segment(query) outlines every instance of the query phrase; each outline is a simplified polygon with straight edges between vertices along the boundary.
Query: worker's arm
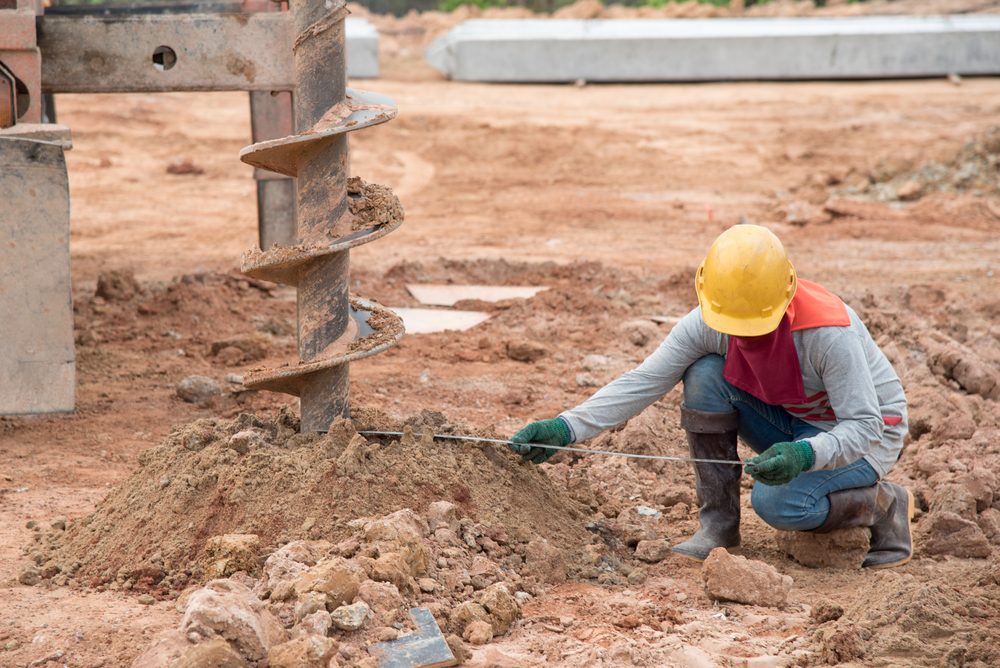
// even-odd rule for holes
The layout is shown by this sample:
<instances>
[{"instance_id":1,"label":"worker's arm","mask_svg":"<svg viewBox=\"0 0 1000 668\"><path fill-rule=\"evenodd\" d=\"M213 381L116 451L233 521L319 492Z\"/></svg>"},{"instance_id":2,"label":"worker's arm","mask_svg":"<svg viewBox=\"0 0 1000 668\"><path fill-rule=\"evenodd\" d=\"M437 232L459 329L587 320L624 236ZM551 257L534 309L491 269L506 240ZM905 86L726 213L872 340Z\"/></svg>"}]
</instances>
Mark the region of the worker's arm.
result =
<instances>
[{"instance_id":1,"label":"worker's arm","mask_svg":"<svg viewBox=\"0 0 1000 668\"><path fill-rule=\"evenodd\" d=\"M803 336L803 347L809 364L815 368L821 378L837 423L833 429L805 439L814 449L814 461L810 470L832 470L849 465L868 455L882 440L884 425L872 376L856 322L852 327L827 327L806 331Z\"/></svg>"},{"instance_id":2,"label":"worker's arm","mask_svg":"<svg viewBox=\"0 0 1000 668\"><path fill-rule=\"evenodd\" d=\"M688 367L703 356L713 353L725 355L729 337L709 328L702 320L700 311L697 307L680 321L656 350L637 368L624 374L598 391L580 406L564 412L559 417L565 421L570 431L570 442L578 442L592 437L636 415L663 396L679 383Z\"/></svg>"}]
</instances>

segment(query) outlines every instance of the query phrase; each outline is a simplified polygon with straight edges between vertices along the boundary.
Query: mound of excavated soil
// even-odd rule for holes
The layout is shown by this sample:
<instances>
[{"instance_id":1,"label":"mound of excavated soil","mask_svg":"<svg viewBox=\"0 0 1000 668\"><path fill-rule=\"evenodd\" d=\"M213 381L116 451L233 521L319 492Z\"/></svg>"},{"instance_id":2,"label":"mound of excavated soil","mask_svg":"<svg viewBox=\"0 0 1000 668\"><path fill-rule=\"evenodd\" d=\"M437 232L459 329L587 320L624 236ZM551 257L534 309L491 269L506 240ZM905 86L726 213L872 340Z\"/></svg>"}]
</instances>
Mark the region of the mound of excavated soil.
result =
<instances>
[{"instance_id":1,"label":"mound of excavated soil","mask_svg":"<svg viewBox=\"0 0 1000 668\"><path fill-rule=\"evenodd\" d=\"M25 549L31 561L24 567L57 584L122 587L170 595L201 575L196 564L207 539L223 534L257 534L262 548L302 538L338 542L350 536L349 521L409 508L422 513L436 500L456 503L463 516L486 527L501 524L514 536L545 539L564 551L569 564L585 539L584 516L589 510L575 502L541 470L495 444L434 440L430 433L497 437L492 428L471 433L462 423L448 423L443 413L427 411L402 423L374 411L355 410L355 420L366 428L407 432L399 439L369 440L357 433L351 420L334 423L328 434L300 434L296 415L287 409L268 422L246 413L233 421L204 419L175 430L157 446L141 453L136 471L109 494L93 514L68 521L64 529L38 534L37 543Z\"/></svg>"},{"instance_id":2,"label":"mound of excavated soil","mask_svg":"<svg viewBox=\"0 0 1000 668\"><path fill-rule=\"evenodd\" d=\"M1000 592L996 579L997 564L993 563L985 569L983 577L969 586L940 582L917 582L913 576L888 572L875 575L870 593L862 597L839 620L821 625L814 636L815 648L829 665L856 661L857 665L958 666L978 667L995 666L1000 662Z\"/></svg>"}]
</instances>

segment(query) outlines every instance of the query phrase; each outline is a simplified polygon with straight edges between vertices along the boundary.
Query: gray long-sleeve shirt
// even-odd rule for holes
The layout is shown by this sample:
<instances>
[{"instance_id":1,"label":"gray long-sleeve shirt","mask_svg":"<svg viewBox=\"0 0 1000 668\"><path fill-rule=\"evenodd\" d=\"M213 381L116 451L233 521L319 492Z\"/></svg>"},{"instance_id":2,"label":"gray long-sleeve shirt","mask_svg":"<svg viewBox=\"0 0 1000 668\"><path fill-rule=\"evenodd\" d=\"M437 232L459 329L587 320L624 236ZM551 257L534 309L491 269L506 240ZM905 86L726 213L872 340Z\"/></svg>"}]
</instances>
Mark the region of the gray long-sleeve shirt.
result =
<instances>
[{"instance_id":1,"label":"gray long-sleeve shirt","mask_svg":"<svg viewBox=\"0 0 1000 668\"><path fill-rule=\"evenodd\" d=\"M807 421L824 431L807 439L815 452L814 470L830 470L842 467L864 458L881 477L891 469L903 447L903 437L908 430L906 398L899 378L857 314L847 306L851 324L847 327L821 327L792 332L792 336L798 356L808 404L783 406L789 413ZM608 384L579 406L559 415L569 424L573 443L589 438L636 415L667 393L679 382L690 365L707 354L726 356L730 337L707 327L697 307L678 323L659 347L638 367Z\"/></svg>"}]
</instances>

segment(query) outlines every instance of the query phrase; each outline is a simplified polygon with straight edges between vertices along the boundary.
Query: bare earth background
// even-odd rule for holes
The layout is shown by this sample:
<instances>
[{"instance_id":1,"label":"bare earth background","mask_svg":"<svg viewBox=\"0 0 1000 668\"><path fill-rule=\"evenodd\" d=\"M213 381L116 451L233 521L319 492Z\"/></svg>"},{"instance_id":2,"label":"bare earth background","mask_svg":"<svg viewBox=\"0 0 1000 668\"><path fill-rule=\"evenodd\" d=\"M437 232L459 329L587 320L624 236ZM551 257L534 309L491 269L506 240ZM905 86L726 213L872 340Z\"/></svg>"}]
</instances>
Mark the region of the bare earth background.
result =
<instances>
[{"instance_id":1,"label":"bare earth background","mask_svg":"<svg viewBox=\"0 0 1000 668\"><path fill-rule=\"evenodd\" d=\"M645 357L670 329L667 324L646 340L621 326L650 315L680 316L693 306L692 272L717 234L740 221L765 224L783 239L800 276L820 282L859 309L908 386L920 443L938 446L944 468L924 464L929 445L909 448L896 474L917 489L926 514L937 486L989 468L996 488L998 428L996 401L943 372L933 345L956 346L994 375L1000 352L991 323L999 312L997 154L988 142L1000 111L999 80L671 85L496 86L447 82L419 61L419 49L447 27L436 13L400 19L376 17L384 36L383 78L352 83L390 95L400 107L397 120L352 136L352 174L393 187L407 209L399 231L351 253L354 290L392 307L417 305L402 285L417 281L547 285L552 289L530 300L490 307L494 319L469 332L407 336L393 351L352 365L352 402L405 417L429 408L508 435L530 420L554 417ZM72 195L71 241L77 338L77 411L71 415L0 418L0 666L23 666L62 649L59 666L128 666L156 634L179 623L170 595L148 607L131 592L18 584L19 571L35 532L25 524L88 514L136 467L136 456L178 426L203 417L232 418L244 410L271 417L290 396L234 391L203 406L182 402L174 386L192 373L223 379L262 361L224 362L210 353L212 342L264 328L273 336L262 363L295 362L294 291L239 280L237 259L256 242L255 182L236 154L251 141L246 94L58 96L58 120L73 129L74 149L67 155ZM698 568L671 557L650 569L650 580L636 591L581 582L555 587L526 606L525 617L578 617L575 638L607 649L622 643L640 648L607 656L609 663L642 663L642 634L609 625L610 613L641 600L668 601L701 625L677 636L683 645L697 648L686 665L742 665L751 638L756 652L791 659L816 630L807 613L818 599L887 606L886 579L965 588L985 617L970 616L962 593L969 629L911 653L877 644L854 665L937 665L942 652L968 646L971 666L998 665L974 630L999 625L995 560L921 553L892 576L804 569L777 550L770 531L752 514L745 489L745 554L772 564L795 579L788 608L759 611L730 605L728 619L701 592ZM688 469L678 464L656 474L595 459L547 465L547 474L565 484L568 467L589 467L592 485L606 491L605 515L639 495L669 509L663 488L693 490ZM488 646L531 662L574 660L555 651L565 636L527 624ZM956 155L975 137L985 146L980 171L963 186L920 175L925 162L958 166ZM682 455L675 391L656 407L654 450ZM94 297L98 276L119 268L134 271L142 290L123 302ZM832 6L825 13L908 9L914 13L985 7L916 1ZM693 532L695 516L677 511L659 530L667 537ZM544 355L531 364L510 358L509 341L532 341ZM166 167L184 157L204 172L169 175ZM795 3L770 3L753 11L797 13ZM944 433L955 421L972 424L971 432ZM899 200L912 181L922 190ZM471 660L486 666L486 648Z\"/></svg>"}]
</instances>

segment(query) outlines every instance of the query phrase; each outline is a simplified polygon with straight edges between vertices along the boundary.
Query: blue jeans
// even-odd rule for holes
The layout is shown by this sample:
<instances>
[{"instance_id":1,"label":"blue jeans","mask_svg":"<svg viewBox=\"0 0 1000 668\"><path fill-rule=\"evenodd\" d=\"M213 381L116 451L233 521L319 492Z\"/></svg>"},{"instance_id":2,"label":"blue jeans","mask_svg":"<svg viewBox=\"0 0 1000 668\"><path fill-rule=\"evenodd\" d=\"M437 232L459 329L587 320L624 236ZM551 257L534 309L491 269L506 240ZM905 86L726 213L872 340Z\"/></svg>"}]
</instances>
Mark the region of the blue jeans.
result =
<instances>
[{"instance_id":1,"label":"blue jeans","mask_svg":"<svg viewBox=\"0 0 1000 668\"><path fill-rule=\"evenodd\" d=\"M739 438L759 455L775 443L801 440L819 434L822 430L790 414L780 406L768 404L731 384L723 378L724 358L713 353L698 360L687 369L683 378L684 404L687 408L704 411L739 411ZM830 507L827 495L839 490L872 486L878 481L878 473L862 458L843 468L802 473L787 484L773 487L759 483L754 485L751 496L751 504L757 514L770 526L783 531L804 531L817 528L827 519Z\"/></svg>"}]
</instances>

